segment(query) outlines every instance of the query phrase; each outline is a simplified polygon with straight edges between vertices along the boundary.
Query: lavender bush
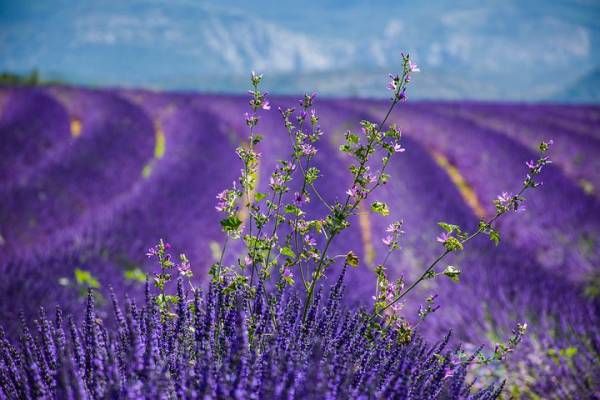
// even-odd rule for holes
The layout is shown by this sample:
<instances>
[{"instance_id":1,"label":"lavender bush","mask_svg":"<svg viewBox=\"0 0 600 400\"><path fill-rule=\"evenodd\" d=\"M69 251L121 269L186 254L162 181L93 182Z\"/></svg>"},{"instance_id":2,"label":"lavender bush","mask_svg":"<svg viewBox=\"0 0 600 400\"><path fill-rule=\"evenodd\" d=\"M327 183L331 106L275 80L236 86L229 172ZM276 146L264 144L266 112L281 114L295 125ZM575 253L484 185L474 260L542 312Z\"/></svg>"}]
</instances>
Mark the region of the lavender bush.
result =
<instances>
[{"instance_id":1,"label":"lavender bush","mask_svg":"<svg viewBox=\"0 0 600 400\"><path fill-rule=\"evenodd\" d=\"M262 136L257 133L261 112L269 111L272 105L259 87L262 76L252 73L250 111L244 118L249 131L248 141L235 151L243 163L240 178L217 196L217 210L224 214L220 224L227 237L210 271L211 281L206 295L193 286L190 262L183 253L176 262L169 252L169 245L162 241L147 252L149 257L157 257L161 269L153 277L155 293L147 285L145 305L140 309L128 299L126 313L121 311L113 294L115 323L98 318L94 310L94 295L90 291L85 319L80 328L72 319L69 323L70 338L66 340L60 309L53 324L43 315L36 321L37 339L24 324L20 350L3 337L0 394L9 397L253 397L260 398L305 397L498 398L502 383L474 386L466 376L468 371L483 370L505 360L522 340L527 324L517 324L511 337L492 351L448 349L448 337L436 346L427 345L417 334L427 316L437 310L436 295L425 298L415 323L406 318L404 300L421 283L441 276L459 282L462 271L454 265L439 266L449 254L460 252L467 243L484 233L497 245L501 238L495 222L506 213L522 210L523 192L540 184L535 178L550 161L545 154L551 142L540 144L541 157L527 163L528 174L516 194L502 193L494 203L494 213L469 232L455 224L439 222L442 232L437 239L442 253L409 285L402 276L393 281L385 270L391 255L401 247L402 221L391 222L382 241L387 253L375 269L375 287L373 310L351 311L342 306L343 284L346 273L362 264L355 251L331 254L332 245L365 209L366 199L371 212L386 217L391 209L385 201L373 199L375 190L389 183L388 165L393 157L404 152L398 127L385 125L395 106L406 99L406 88L412 73L419 71L408 56L403 56L403 73L390 77L391 103L380 124L362 120L362 134L347 131L339 150L351 159L350 185L346 188L343 201L332 201L317 188L321 172L317 167L318 143L323 133L314 105L315 95L304 95L298 111L291 108L279 109L292 148L289 160L279 162L271 175L267 192L258 192L257 178ZM336 267L341 269L337 283L328 291L322 291L320 281ZM80 270L78 281L94 287L95 278ZM176 292L171 288L175 275L180 275Z\"/></svg>"},{"instance_id":2,"label":"lavender bush","mask_svg":"<svg viewBox=\"0 0 600 400\"><path fill-rule=\"evenodd\" d=\"M238 289L231 291L219 283L210 284L207 292L195 291L191 300L181 280L178 285L176 310L170 318L164 318L158 306L160 297L149 293L143 308L128 300L124 313L113 296L115 324L108 326L96 316L93 293L89 294L84 322L78 327L71 318L65 323L59 307L53 322L43 312L35 323L39 336L35 338L25 326L20 342L15 348L0 332L0 398L240 398L457 398L494 399L502 387L491 386L474 393L465 381L466 365L452 365L452 353L447 347L447 339L431 347L418 338L400 347L392 335L365 335L369 328L360 314L345 311L339 302L343 294L343 272L325 300L320 301L321 291L317 292L304 321L301 300L287 289L278 290L263 301L262 295L251 299L249 293ZM252 302L252 313L247 312L247 302Z\"/></svg>"}]
</instances>

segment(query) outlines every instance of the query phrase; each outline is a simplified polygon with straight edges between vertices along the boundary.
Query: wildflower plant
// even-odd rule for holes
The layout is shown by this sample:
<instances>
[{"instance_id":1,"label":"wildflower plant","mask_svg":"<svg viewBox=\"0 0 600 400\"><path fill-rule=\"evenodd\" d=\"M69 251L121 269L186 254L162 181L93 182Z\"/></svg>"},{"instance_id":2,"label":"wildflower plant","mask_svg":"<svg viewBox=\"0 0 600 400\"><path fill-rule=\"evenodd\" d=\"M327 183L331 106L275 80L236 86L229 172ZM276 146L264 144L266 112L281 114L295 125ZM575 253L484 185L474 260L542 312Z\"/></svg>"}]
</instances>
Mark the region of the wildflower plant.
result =
<instances>
[{"instance_id":1,"label":"wildflower plant","mask_svg":"<svg viewBox=\"0 0 600 400\"><path fill-rule=\"evenodd\" d=\"M137 397L194 398L464 398L497 399L503 384L486 386L476 393L466 379L467 367L504 360L516 348L525 333L526 324L519 324L506 343L498 344L492 356L447 350L449 336L433 346L423 342L415 328L439 308L436 294L427 297L414 324L405 316L403 299L425 280L444 276L458 283L463 272L455 265L439 266L447 256L464 250L469 241L482 233L497 245L501 238L495 224L502 215L522 210L526 191L539 186L538 175L550 161L547 152L552 142L541 142L539 159L527 162L528 171L517 194L502 193L494 202L496 212L491 218L481 221L471 232L452 223L440 222L440 253L412 283L402 276L392 281L385 272L391 255L402 248L403 221L390 222L381 241L388 251L376 267L373 306L370 310L347 311L342 307L345 275L361 264L355 252L337 255L330 254L331 245L352 223L364 201L372 212L387 218L391 207L376 197L376 191L390 179L387 169L392 158L404 153L400 128L386 124L396 105L406 100L408 83L419 68L406 53L402 55L402 73L390 76L391 99L386 114L379 123L361 120L359 132L347 131L339 148L349 159L349 183L340 200L328 200L318 189L321 173L316 165L322 131L314 93L302 96L296 108L278 108L289 142L289 159L279 161L269 177L266 192L260 192L257 184L262 136L257 133L263 112L273 112L267 94L260 89L262 75L252 72L249 111L244 116L249 139L235 150L241 162L239 178L218 194L215 208L221 215L220 224L225 236L218 259L209 269L210 281L206 290L194 286L190 260L182 253L177 259L170 254L170 245L162 239L146 253L159 264L156 274L147 278L145 302L141 307L128 298L123 312L116 295L111 293L114 322L105 322L95 311L94 285L90 285L85 316L81 325L71 318L65 323L60 307L52 322L43 310L35 323L37 335L32 334L24 319L20 345L15 346L0 329L0 398L124 398ZM321 280L336 263L342 269L335 284L324 292ZM231 265L226 255L231 241L241 241L243 250ZM326 212L321 218L310 215L306 204L319 201Z\"/></svg>"}]
</instances>

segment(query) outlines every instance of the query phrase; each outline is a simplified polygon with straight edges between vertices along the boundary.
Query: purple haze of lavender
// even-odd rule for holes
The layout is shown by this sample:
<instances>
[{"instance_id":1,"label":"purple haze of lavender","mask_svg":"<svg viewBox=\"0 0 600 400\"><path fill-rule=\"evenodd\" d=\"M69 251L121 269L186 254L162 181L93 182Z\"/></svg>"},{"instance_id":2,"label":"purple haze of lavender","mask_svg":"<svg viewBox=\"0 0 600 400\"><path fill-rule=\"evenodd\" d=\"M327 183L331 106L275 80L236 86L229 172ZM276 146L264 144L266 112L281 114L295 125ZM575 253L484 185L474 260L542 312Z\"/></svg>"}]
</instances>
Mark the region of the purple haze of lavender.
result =
<instances>
[{"instance_id":1,"label":"purple haze of lavender","mask_svg":"<svg viewBox=\"0 0 600 400\"><path fill-rule=\"evenodd\" d=\"M145 244L164 233L163 228L172 233L168 236L177 243L196 251L190 258L193 260L209 259L208 246L198 252L187 237L191 236L187 233L172 234L177 231L169 226L177 226L168 220L177 221L177 220L191 221L190 214L178 214L180 210L190 209L191 204L206 198L206 191L214 191L215 194L221 190L223 184L236 179L235 174L221 172L225 178L210 180L208 172L204 178L198 177L198 181L202 181L203 189L182 195L176 189L185 182L177 177L188 176L213 165L213 171L228 170L227 168L215 168L213 163L203 163L198 160L201 155L197 149L210 148L219 154L226 154L229 147L216 145L203 137L198 137L197 131L222 132L222 138L232 129L230 122L222 115L231 114L230 110L237 110L242 102L235 98L204 98L191 95L174 95L168 99L168 96L142 93L125 93L126 101L119 95L90 91L80 93L72 89L49 89L49 95L56 95L60 91L70 92L73 97L87 98L87 100L98 105L97 110L108 109L105 116L86 115L85 110L77 110L78 101L67 105L70 108L69 114L79 115L85 128L81 139L90 138L86 143L78 139L71 144L68 132L68 122L60 106L55 108L62 113L57 132L67 133L55 142L60 145L50 153L46 153L54 158L44 159L40 166L50 165L57 170L49 174L45 168L30 168L25 170L13 162L7 164L7 168L17 165L15 172L7 174L16 185L6 187L4 197L9 200L18 189L23 193L23 209L15 208L14 228L19 236L28 240L15 242L15 235L5 233L8 226L2 225L2 233L7 237L10 253L12 249L20 249L12 254L20 253L18 257L11 256L8 264L3 264L4 271L11 271L7 275L12 276L11 282L4 283L9 290L3 292L19 295L26 292L20 286L20 282L32 282L29 293L48 294L51 291L55 299L64 302L66 307L74 311L78 308L69 304L74 293L62 292L56 286L50 289L44 274L51 274L54 280L57 276L69 276L70 268L75 265L90 269L98 280L104 284L112 282L118 293L136 286L128 283L124 285L122 279L111 279L111 269L122 259L135 261L144 251ZM501 338L509 334L507 328L514 326L515 320L530 320L531 314L544 316L533 324L529 323L529 329L538 340L525 336L520 346L527 346L522 351L516 351L508 358L508 362L525 363L529 376L521 384L526 396L529 391L538 395L562 393L564 396L573 396L575 392L583 395L594 392L594 376L599 376L593 360L597 360L597 349L598 348L597 311L580 297L577 287L564 282L556 282L539 268L539 263L544 260L534 260L529 255L532 241L511 241L500 246L508 246L501 253L507 252L509 254L491 258L484 243L474 239L473 248L458 258L460 269L445 267L433 273L451 278L446 281L439 281L438 300L441 300L442 310L428 318L427 322L421 323L418 319L418 327L426 335L428 329L434 333L428 334L431 341L441 337L450 327L458 328L457 336L460 342L467 339L469 344L481 343L481 335L489 334L490 327L483 324L491 323L496 326L493 332ZM390 144L394 154L405 146L408 150L405 157L411 157L411 153L421 153L418 157L411 159L412 166L421 164L432 171L430 175L439 183L419 189L420 197L408 212L402 211L403 204L396 205L398 192L388 189L403 190L395 181L402 181L417 187L422 179L408 176L400 168L404 154L397 160L390 161L389 169L391 173L402 178L389 180L374 203L373 211L382 214L395 213L406 219L406 237L414 233L415 215L418 215L424 199L431 193L431 186L440 186L440 192L445 198L456 198L456 205L460 200L431 163L427 163L427 154L422 144L433 144L442 148L449 156L458 153L454 159L459 166L473 158L473 154L485 154L478 138L465 137L465 143L475 143L465 148L445 146L445 136L436 138L434 133L428 131L428 121L424 120L414 125L410 122L421 115L427 116L421 109L421 104L409 109L409 135L403 135L401 143ZM118 132L118 125L113 127L102 120L112 118L114 121L138 121L139 126L123 122L124 132L129 130L140 134L133 137L123 135L120 140L130 140L133 145L142 141L146 144L147 149L140 148L140 156L133 157L131 166L124 169L131 173L125 177L136 184L128 191L126 186L114 186L115 192L106 197L110 200L108 203L94 191L94 180L61 174L61 161L71 146L93 149L95 136L100 137L103 131ZM299 175L300 167L305 167L305 174L312 165L322 172L317 178L324 183L329 176L343 184L340 192L351 201L363 199L368 191L361 182L356 185L347 176L336 171L344 171L347 164L334 161L340 158L335 155L339 142L331 147L328 143L317 142L322 131L332 131L337 126L343 126L345 122L339 119L340 111L348 108L339 104L339 102L323 102L324 110L318 115L312 111L314 96L305 97L300 104L302 111L288 117L288 120L296 126L302 124L304 127L319 127L315 132L302 130L307 137L299 144L297 158L306 162L310 158L310 164L299 163L293 170ZM346 279L353 288L347 296L342 297L344 302L350 304L358 298L371 299L372 287L376 285L386 302L381 309L403 294L401 291L407 288L407 283L402 280L392 280L386 276L376 277L366 269L351 270ZM41 223L37 228L29 229L21 221L27 220L19 217L34 214L34 210L42 206L31 201L36 197L36 189L39 191L40 184L48 185L49 183L65 180L67 194L69 192L69 184L77 184L82 181L89 185L89 190L81 192L82 199L75 203L69 196L63 198L69 201L66 206L50 206L48 214L37 215ZM176 152L181 160L188 160L184 165L167 159L157 162L148 180L137 181L134 179L150 156L145 159L143 154L152 153L153 125L157 119L161 121L163 129L170 141L167 143L168 148ZM524 157L516 162L519 156L504 160L507 168L501 171L507 178L493 178L486 183L486 177L494 175L478 168L462 167L461 171L473 174L476 171L481 174L469 177L476 187L482 189L483 197L495 198L498 187L508 187L518 172L516 166L532 157L530 154L524 154ZM292 182L293 190L290 189L294 201L288 203L309 214L314 210L324 219L329 209L318 198L307 182L307 190L304 191L300 182ZM261 143L261 170L271 170L277 167L277 160L286 156L286 149L290 148L284 133L282 142L266 140ZM350 266L355 263L354 255L357 255L361 262L366 259L366 252L357 248L355 254L350 254L344 243L361 242L352 225L340 234L340 240L331 244L332 254L345 256L337 259L347 261ZM417 335L410 331L410 324L403 316L397 319L399 312L408 313L411 305L420 300L403 299L393 304L381 313L392 318L387 321L405 333L413 333L410 344L419 340ZM432 212L441 214L433 223L446 217L444 215L452 217L452 221L460 226L476 223L468 212L458 212L450 207L445 214L440 206L439 198L431 197L432 204L424 212L422 221L428 221ZM378 254L388 254L386 248L403 245L405 248L410 244L413 248L421 248L420 254L430 254L435 249L435 239L424 245L418 242L407 243L393 237L375 244ZM443 373L441 396L448 387L444 382L457 375L460 378L461 373L448 367L461 364L462 360L453 358L459 353L449 352L447 356L438 352L435 357L439 364L448 361ZM154 294L156 313L160 321L170 301L174 302L175 298L165 293ZM340 185L320 185L319 192L328 204L336 198L336 190L340 189ZM574 190L571 199L577 199L574 203L584 205L590 214L597 215L597 206L589 206L595 204L592 200L581 200L581 194ZM68 382L84 382L81 386L85 388L92 386L86 379L95 379L95 383L107 378L88 378L84 369L72 376ZM280 226L283 237L291 232L293 241L293 225L302 225L302 219L295 213L297 209L289 208L293 217L290 226ZM300 282L302 273L300 271L291 269L295 266L284 268L281 272L285 283L295 280ZM312 381L326 382L324 372L314 373L315 368L298 372L299 379L310 377ZM261 132L269 132L278 122L268 113L260 116ZM388 273L399 278L399 270L393 269L395 257L404 257L394 250L384 263ZM315 234L311 239L302 241L309 251L308 254L315 253L311 250L324 245L323 239ZM88 211L79 220L73 219L74 214L68 212L73 208L72 204L85 204ZM567 266L580 275L586 265L576 258L568 259ZM286 173L284 166L273 177L272 185L283 188ZM377 183L374 170L366 169L366 165L359 178L369 183ZM514 268L494 269L493 273L486 273L478 265L484 259L488 265L514 266ZM439 244L456 250L456 241L449 240L457 231L447 232ZM396 83L393 97L402 102L407 97L403 87ZM216 240L219 236L217 230L206 232L206 218L196 225ZM570 299L558 304L549 299L548 293L561 293L564 299ZM310 304L306 310L298 310L296 322L310 317ZM8 134L18 133L13 122L2 125L3 132ZM257 182L254 194L269 192L266 182ZM91 360L98 358L96 350L91 350L91 354L84 356L86 350L76 350L82 358ZM268 111L273 106L263 99L254 112ZM368 112L347 112L357 120L369 118ZM43 376L49 372L41 359L38 359L38 375ZM68 162L75 167L83 166L84 176L93 175L94 170L85 170L85 163ZM263 303L260 307L275 315L279 309L267 307L268 302L263 295ZM150 342L151 348L155 339L133 340L139 350L145 342ZM152 392L146 392L150 396L160 389L152 388L152 383L138 383L137 386L148 387ZM482 307L475 307L482 299L487 299L484 306L492 313L492 323L489 316ZM67 233L60 235L50 234L62 226L69 226ZM373 126L365 125L363 134L374 134L377 130ZM559 375L566 384L557 386L550 377ZM461 135L461 131L469 126L461 123L455 124L457 131L452 134ZM185 275L189 269L183 260L177 273ZM277 257L283 258L290 254L286 249L280 250L286 246L279 247ZM510 208L512 196L503 198L500 205ZM11 118L21 124L28 120L17 114ZM228 244L231 250L238 251L242 248L235 244L235 239ZM459 291L468 295L454 301L445 301L456 296ZM244 256L242 260L246 265L253 265L253 258ZM230 255L225 255L224 264L229 264L236 261ZM577 221L578 213L563 220L569 223ZM425 397L430 387L417 390L415 393L421 393L421 397ZM429 314L427 310L436 310L426 302L422 314ZM511 306L514 316L499 311ZM175 104L175 110L169 114L161 110L169 109L170 104ZM228 158L223 164L228 166L235 162L235 157ZM289 248L296 255L299 253L294 241ZM119 109L127 110L128 115L113 114ZM551 196L545 189L534 196ZM591 232L595 231L593 221L586 222ZM39 265L52 266L48 272L38 268ZM149 361L151 365L166 365L167 362ZM252 115L244 120L246 124L254 124ZM382 225L382 233L386 225L374 219L374 226ZM207 379L217 382L215 388L224 385L213 377ZM328 157L328 162L318 160L318 155ZM147 326L148 323L138 318L138 325ZM535 359L524 354L529 351L540 359ZM27 376L35 376L35 371L24 371ZM462 283L458 288L452 281L460 279ZM111 328L106 328L106 337L111 337ZM102 390L101 384L91 390L97 392ZM81 332L93 332L82 325ZM242 290L241 296L248 296L241 287L233 291ZM504 145L505 140L499 136L496 140ZM518 219L510 223L515 227L520 223ZM102 255L108 251L112 255L107 259ZM169 379L163 377L158 379L156 374L152 376L158 381ZM555 243L553 236L546 240L548 243ZM62 198L53 194L52 202ZM154 204L169 204L164 209ZM40 348L44 348L43 333L39 340L42 340ZM205 206L206 210L213 206L208 201ZM401 199L410 201L409 193ZM253 178L251 173L246 175L247 181ZM349 136L351 146L356 138ZM405 170L410 171L411 163L405 166ZM311 124L313 118L319 120L317 124ZM39 106L44 110L48 106L45 103ZM536 208L530 205L527 214ZM214 187L208 186L209 181L215 182ZM239 310L242 313L245 311L242 303ZM282 107L284 119L287 108ZM486 373L485 368L478 368L477 370ZM415 130L415 135L410 137L410 131ZM302 268L308 274L306 263ZM320 392L324 398L329 392ZM518 378L516 373L507 377ZM278 101L272 100L274 109ZM152 202L144 201L144 198L151 198ZM332 267L328 274L336 273ZM245 154L238 148L238 155ZM530 225L533 228L537 225L533 221ZM408 351L411 348L409 344L404 348ZM109 366L102 367L104 370L110 370ZM26 307L35 306L34 304L25 304ZM81 168L72 169L81 173ZM437 236L432 231L429 237ZM89 348L94 349L96 347L91 343ZM334 383L343 378L336 377ZM107 101L107 106L99 106ZM237 188L243 187L239 181ZM37 386L45 390L39 382ZM380 392L372 392L382 397ZM189 230L195 229L192 223ZM296 302L299 303L303 298L298 298ZM464 396L466 391L456 397ZM226 311L219 312L225 316ZM461 320L459 325L454 321ZM499 259L495 263L490 260ZM51 349L43 350L51 353ZM268 361L263 360L261 366ZM445 121L455 121L447 118ZM346 393L341 389L340 394ZM103 350L108 354L110 350ZM493 370L489 374L496 374ZM273 271L276 276L278 271Z\"/></svg>"}]
</instances>

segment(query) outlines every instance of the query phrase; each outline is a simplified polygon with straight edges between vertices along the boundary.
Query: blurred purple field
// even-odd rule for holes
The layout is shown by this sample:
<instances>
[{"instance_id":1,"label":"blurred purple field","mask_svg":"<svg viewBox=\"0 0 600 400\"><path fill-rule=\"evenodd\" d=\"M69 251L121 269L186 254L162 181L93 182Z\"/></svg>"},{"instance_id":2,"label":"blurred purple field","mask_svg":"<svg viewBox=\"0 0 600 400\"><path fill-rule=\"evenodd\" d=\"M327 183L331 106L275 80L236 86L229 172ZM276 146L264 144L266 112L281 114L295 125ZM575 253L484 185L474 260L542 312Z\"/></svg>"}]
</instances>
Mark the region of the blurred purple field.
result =
<instances>
[{"instance_id":1,"label":"blurred purple field","mask_svg":"<svg viewBox=\"0 0 600 400\"><path fill-rule=\"evenodd\" d=\"M543 187L528 195L525 212L507 217L498 224L503 238L497 249L488 239L476 239L450 261L464 271L459 284L446 280L430 281L407 301L406 310L412 319L426 295L437 293L443 310L434 314L420 327L422 334L435 341L452 329L455 339L475 349L482 344L488 348L509 335L516 322L527 322L530 328L522 349L511 361L512 368L494 373L530 393L595 393L600 376L600 106L421 102L401 104L391 118L402 129L405 152L390 164L391 181L375 197L390 204L392 218L405 220L403 250L394 254L389 264L392 275L414 279L439 252L439 220L475 228L480 217L494 215L493 199L501 192L518 190L528 160L536 158L536 145L542 139L553 139L552 164L542 173ZM97 90L52 86L44 88L0 88L0 321L11 328L17 325L19 311L33 315L42 304L47 309L60 302L67 312L77 310L81 303L74 270L90 271L105 291L111 285L117 293L141 294L144 284L124 276L133 271L151 271L152 267L144 254L161 237L189 256L197 279L202 279L213 262L214 250L223 240L215 208L215 195L237 178L241 165L234 148L247 137L243 114L247 109L246 97L124 90ZM349 185L348 160L337 150L346 129L358 129L360 119L380 120L386 109L385 101L320 99L316 103L325 135L315 160L324 177L318 182L321 193L329 200L342 199ZM362 264L348 275L348 298L352 305L370 305L375 283L373 268L386 253L381 240L389 220L364 211L341 236L331 254L356 250ZM277 108L296 104L295 98L274 97L272 110L263 116L258 130L266 138L260 145L259 187L265 188L277 160L287 157L290 146ZM333 266L329 281L333 281L339 267ZM316 214L325 213L313 204Z\"/></svg>"}]
</instances>

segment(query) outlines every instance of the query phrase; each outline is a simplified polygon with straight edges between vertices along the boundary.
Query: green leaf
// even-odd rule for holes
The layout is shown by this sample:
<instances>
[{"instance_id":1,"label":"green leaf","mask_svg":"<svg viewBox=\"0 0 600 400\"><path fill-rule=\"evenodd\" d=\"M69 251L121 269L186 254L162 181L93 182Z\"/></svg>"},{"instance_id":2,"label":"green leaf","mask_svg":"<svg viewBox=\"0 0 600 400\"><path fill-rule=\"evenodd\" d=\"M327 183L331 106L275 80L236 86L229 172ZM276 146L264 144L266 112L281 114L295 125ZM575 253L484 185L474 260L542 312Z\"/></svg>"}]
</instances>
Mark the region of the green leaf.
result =
<instances>
[{"instance_id":1,"label":"green leaf","mask_svg":"<svg viewBox=\"0 0 600 400\"><path fill-rule=\"evenodd\" d=\"M438 225L447 232L450 233L454 232L455 231L460 231L460 227L458 225L450 224L443 222L438 222Z\"/></svg>"},{"instance_id":2,"label":"green leaf","mask_svg":"<svg viewBox=\"0 0 600 400\"><path fill-rule=\"evenodd\" d=\"M578 350L576 347L569 347L560 351L563 356L567 358L572 358L577 354Z\"/></svg>"},{"instance_id":3,"label":"green leaf","mask_svg":"<svg viewBox=\"0 0 600 400\"><path fill-rule=\"evenodd\" d=\"M359 136L353 133L348 133L346 136L347 142L351 144L358 144L359 142Z\"/></svg>"},{"instance_id":4,"label":"green leaf","mask_svg":"<svg viewBox=\"0 0 600 400\"><path fill-rule=\"evenodd\" d=\"M179 302L179 297L175 295L165 295L165 299L167 303L176 304Z\"/></svg>"},{"instance_id":5,"label":"green leaf","mask_svg":"<svg viewBox=\"0 0 600 400\"><path fill-rule=\"evenodd\" d=\"M220 223L223 228L224 232L234 232L238 230L242 223L242 221L236 216L238 215L232 215L222 220L221 219Z\"/></svg>"},{"instance_id":6,"label":"green leaf","mask_svg":"<svg viewBox=\"0 0 600 400\"><path fill-rule=\"evenodd\" d=\"M444 242L444 246L447 250L452 252L453 251L463 250L463 246L461 242L456 238L452 236L451 236Z\"/></svg>"},{"instance_id":7,"label":"green leaf","mask_svg":"<svg viewBox=\"0 0 600 400\"><path fill-rule=\"evenodd\" d=\"M371 203L371 210L383 216L388 216L390 212L387 204L383 202L378 201Z\"/></svg>"},{"instance_id":8,"label":"green leaf","mask_svg":"<svg viewBox=\"0 0 600 400\"><path fill-rule=\"evenodd\" d=\"M319 169L315 167L310 167L306 172L306 180L308 184L311 184L315 182L319 175L320 171Z\"/></svg>"},{"instance_id":9,"label":"green leaf","mask_svg":"<svg viewBox=\"0 0 600 400\"><path fill-rule=\"evenodd\" d=\"M286 206L285 204L284 211L287 213L292 214L298 216L302 215L302 210L296 206L292 204L287 204Z\"/></svg>"},{"instance_id":10,"label":"green leaf","mask_svg":"<svg viewBox=\"0 0 600 400\"><path fill-rule=\"evenodd\" d=\"M339 150L342 152L347 153L351 151L351 147L350 146L346 144L343 144L339 146Z\"/></svg>"},{"instance_id":11,"label":"green leaf","mask_svg":"<svg viewBox=\"0 0 600 400\"><path fill-rule=\"evenodd\" d=\"M253 139L252 140L253 145L255 145L261 142L263 138L263 136L259 135L254 135Z\"/></svg>"},{"instance_id":12,"label":"green leaf","mask_svg":"<svg viewBox=\"0 0 600 400\"><path fill-rule=\"evenodd\" d=\"M136 267L137 268L129 269L124 271L124 278L127 280L143 283L147 282L146 281L146 275L140 268Z\"/></svg>"},{"instance_id":13,"label":"green leaf","mask_svg":"<svg viewBox=\"0 0 600 400\"><path fill-rule=\"evenodd\" d=\"M267 197L267 194L260 192L256 192L254 196L255 201L258 202L259 202Z\"/></svg>"},{"instance_id":14,"label":"green leaf","mask_svg":"<svg viewBox=\"0 0 600 400\"><path fill-rule=\"evenodd\" d=\"M500 241L500 236L499 232L493 229L491 229L489 233L489 236L490 240L494 242L497 247Z\"/></svg>"},{"instance_id":15,"label":"green leaf","mask_svg":"<svg viewBox=\"0 0 600 400\"><path fill-rule=\"evenodd\" d=\"M287 257L291 258L295 258L296 256L295 254L291 248L287 246L280 248L280 253Z\"/></svg>"},{"instance_id":16,"label":"green leaf","mask_svg":"<svg viewBox=\"0 0 600 400\"><path fill-rule=\"evenodd\" d=\"M345 261L347 265L351 266L352 267L357 267L359 263L359 258L351 251L347 253Z\"/></svg>"},{"instance_id":17,"label":"green leaf","mask_svg":"<svg viewBox=\"0 0 600 400\"><path fill-rule=\"evenodd\" d=\"M74 271L75 280L78 285L83 285L87 286L91 288L100 288L100 283L89 271L77 268Z\"/></svg>"},{"instance_id":18,"label":"green leaf","mask_svg":"<svg viewBox=\"0 0 600 400\"><path fill-rule=\"evenodd\" d=\"M423 279L425 279L426 280L435 278L436 274L434 270L430 270L424 275Z\"/></svg>"},{"instance_id":19,"label":"green leaf","mask_svg":"<svg viewBox=\"0 0 600 400\"><path fill-rule=\"evenodd\" d=\"M455 282L459 282L459 279L461 272L459 269L453 266L448 265L444 271L443 270L443 274L450 278L451 280Z\"/></svg>"}]
</instances>

